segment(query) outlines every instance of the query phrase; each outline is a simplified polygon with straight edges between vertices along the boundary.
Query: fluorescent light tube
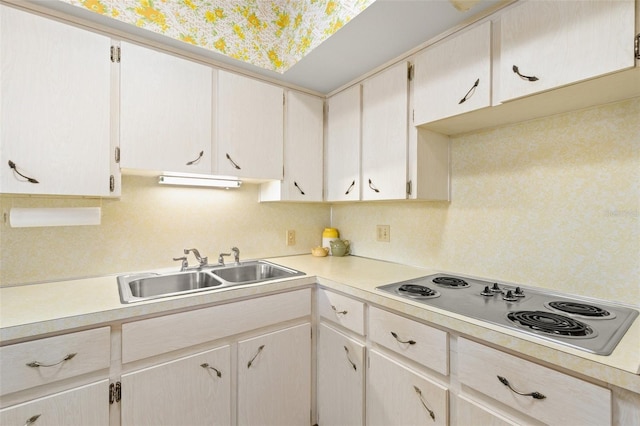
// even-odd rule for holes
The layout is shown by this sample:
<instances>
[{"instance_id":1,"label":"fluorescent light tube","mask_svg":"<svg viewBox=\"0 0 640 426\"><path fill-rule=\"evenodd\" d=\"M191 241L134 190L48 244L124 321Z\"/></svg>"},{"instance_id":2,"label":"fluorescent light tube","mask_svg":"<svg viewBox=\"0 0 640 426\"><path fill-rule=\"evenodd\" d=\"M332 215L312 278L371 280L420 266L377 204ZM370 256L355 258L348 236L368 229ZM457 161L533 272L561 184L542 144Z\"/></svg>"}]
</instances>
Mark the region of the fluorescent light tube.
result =
<instances>
[{"instance_id":1,"label":"fluorescent light tube","mask_svg":"<svg viewBox=\"0 0 640 426\"><path fill-rule=\"evenodd\" d=\"M190 177L184 176L162 175L159 178L159 184L206 187L223 188L227 189L234 188L239 188L241 185L241 181L237 179L225 179L213 177Z\"/></svg>"},{"instance_id":2,"label":"fluorescent light tube","mask_svg":"<svg viewBox=\"0 0 640 426\"><path fill-rule=\"evenodd\" d=\"M100 225L101 221L101 207L88 207L86 208L11 208L10 213L10 226L14 228L25 227L42 227L65 226Z\"/></svg>"}]
</instances>

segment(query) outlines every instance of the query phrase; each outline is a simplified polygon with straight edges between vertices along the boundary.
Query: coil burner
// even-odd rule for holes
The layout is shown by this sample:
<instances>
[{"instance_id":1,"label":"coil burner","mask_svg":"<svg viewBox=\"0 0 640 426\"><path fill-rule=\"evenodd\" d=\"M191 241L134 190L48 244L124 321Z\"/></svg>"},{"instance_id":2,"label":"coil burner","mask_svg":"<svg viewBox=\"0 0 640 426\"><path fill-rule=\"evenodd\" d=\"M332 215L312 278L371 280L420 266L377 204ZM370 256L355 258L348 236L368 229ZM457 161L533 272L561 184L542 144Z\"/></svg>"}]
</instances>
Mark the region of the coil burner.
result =
<instances>
[{"instance_id":1,"label":"coil burner","mask_svg":"<svg viewBox=\"0 0 640 426\"><path fill-rule=\"evenodd\" d=\"M595 333L593 329L586 324L572 318L558 314L540 311L515 311L507 314L507 318L520 327L544 334L558 336L580 338L595 337Z\"/></svg>"},{"instance_id":2,"label":"coil burner","mask_svg":"<svg viewBox=\"0 0 640 426\"><path fill-rule=\"evenodd\" d=\"M615 314L597 306L588 304L569 301L552 301L544 304L544 306L553 311L565 313L569 315L569 316L588 319L611 319L615 318Z\"/></svg>"},{"instance_id":3,"label":"coil burner","mask_svg":"<svg viewBox=\"0 0 640 426\"><path fill-rule=\"evenodd\" d=\"M441 287L446 288L464 288L469 287L469 283L462 279L454 277L445 276L435 277L437 278L432 279L432 282Z\"/></svg>"},{"instance_id":4,"label":"coil burner","mask_svg":"<svg viewBox=\"0 0 640 426\"><path fill-rule=\"evenodd\" d=\"M440 293L437 291L425 286L417 284L404 284L397 288L398 294L415 299L425 299L436 298L440 296Z\"/></svg>"}]
</instances>

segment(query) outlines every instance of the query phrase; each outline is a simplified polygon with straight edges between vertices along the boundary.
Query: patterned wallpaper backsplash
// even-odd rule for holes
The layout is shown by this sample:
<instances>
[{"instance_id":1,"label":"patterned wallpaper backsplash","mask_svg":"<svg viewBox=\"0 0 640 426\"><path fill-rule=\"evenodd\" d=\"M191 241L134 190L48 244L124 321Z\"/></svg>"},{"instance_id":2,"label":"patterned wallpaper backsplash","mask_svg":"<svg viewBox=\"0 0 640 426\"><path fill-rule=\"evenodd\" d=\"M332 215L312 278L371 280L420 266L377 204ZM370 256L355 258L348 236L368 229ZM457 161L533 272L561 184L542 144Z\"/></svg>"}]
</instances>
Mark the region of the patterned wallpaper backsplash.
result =
<instances>
[{"instance_id":1,"label":"patterned wallpaper backsplash","mask_svg":"<svg viewBox=\"0 0 640 426\"><path fill-rule=\"evenodd\" d=\"M283 73L376 0L156 0L59 0L138 27L188 43L270 70Z\"/></svg>"}]
</instances>

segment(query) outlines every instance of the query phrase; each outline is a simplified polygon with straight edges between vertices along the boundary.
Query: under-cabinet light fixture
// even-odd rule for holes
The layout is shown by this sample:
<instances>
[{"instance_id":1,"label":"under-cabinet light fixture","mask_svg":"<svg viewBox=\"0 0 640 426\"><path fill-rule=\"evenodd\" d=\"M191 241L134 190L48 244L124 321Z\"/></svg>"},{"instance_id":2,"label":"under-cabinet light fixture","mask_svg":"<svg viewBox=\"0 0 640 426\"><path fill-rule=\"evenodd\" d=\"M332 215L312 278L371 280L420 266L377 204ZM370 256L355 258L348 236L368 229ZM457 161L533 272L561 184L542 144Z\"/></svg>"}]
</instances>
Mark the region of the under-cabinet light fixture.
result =
<instances>
[{"instance_id":1,"label":"under-cabinet light fixture","mask_svg":"<svg viewBox=\"0 0 640 426\"><path fill-rule=\"evenodd\" d=\"M169 175L164 174L159 176L159 184L168 185L191 186L202 187L223 188L228 189L240 187L242 183L239 179L230 177L202 176L191 176Z\"/></svg>"}]
</instances>

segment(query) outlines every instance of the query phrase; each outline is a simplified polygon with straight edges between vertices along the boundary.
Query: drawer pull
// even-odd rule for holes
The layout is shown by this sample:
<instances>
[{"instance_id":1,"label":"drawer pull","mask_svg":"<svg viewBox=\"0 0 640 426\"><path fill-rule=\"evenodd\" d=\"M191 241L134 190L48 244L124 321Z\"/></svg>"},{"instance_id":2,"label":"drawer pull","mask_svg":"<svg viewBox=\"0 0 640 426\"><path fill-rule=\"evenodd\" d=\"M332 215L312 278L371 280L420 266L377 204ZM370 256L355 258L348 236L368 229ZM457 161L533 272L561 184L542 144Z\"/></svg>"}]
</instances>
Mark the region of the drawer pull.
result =
<instances>
[{"instance_id":1,"label":"drawer pull","mask_svg":"<svg viewBox=\"0 0 640 426\"><path fill-rule=\"evenodd\" d=\"M333 305L331 305L332 310L334 311L336 315L345 315L349 312L345 310L341 311L338 311L336 307Z\"/></svg>"},{"instance_id":2,"label":"drawer pull","mask_svg":"<svg viewBox=\"0 0 640 426\"><path fill-rule=\"evenodd\" d=\"M422 392L418 387L414 385L414 389L418 395L419 398L421 403L425 409L426 409L433 421L435 421L435 415L434 411L429 408L428 407L425 402L423 397Z\"/></svg>"},{"instance_id":3,"label":"drawer pull","mask_svg":"<svg viewBox=\"0 0 640 426\"><path fill-rule=\"evenodd\" d=\"M222 376L221 371L216 368L211 366L207 363L203 363L202 365L201 363L201 367L206 369L210 369L215 371L217 376L218 377L220 378Z\"/></svg>"},{"instance_id":4,"label":"drawer pull","mask_svg":"<svg viewBox=\"0 0 640 426\"><path fill-rule=\"evenodd\" d=\"M76 353L70 353L65 356L61 361L54 363L50 364L46 364L36 361L31 362L26 364L27 366L36 368L39 367L52 367L60 364L73 358L78 354Z\"/></svg>"},{"instance_id":5,"label":"drawer pull","mask_svg":"<svg viewBox=\"0 0 640 426\"><path fill-rule=\"evenodd\" d=\"M235 169L240 170L241 170L241 168L231 157L228 153L226 153L226 157Z\"/></svg>"},{"instance_id":6,"label":"drawer pull","mask_svg":"<svg viewBox=\"0 0 640 426\"><path fill-rule=\"evenodd\" d=\"M193 160L186 163L187 166L194 165L198 163L202 158L204 153L204 151L200 151L197 158Z\"/></svg>"},{"instance_id":7,"label":"drawer pull","mask_svg":"<svg viewBox=\"0 0 640 426\"><path fill-rule=\"evenodd\" d=\"M41 415L42 414L38 414L31 417L26 421L24 426L28 426L36 422Z\"/></svg>"},{"instance_id":8,"label":"drawer pull","mask_svg":"<svg viewBox=\"0 0 640 426\"><path fill-rule=\"evenodd\" d=\"M465 95L459 102L459 104L461 104L465 102L472 97L475 92L475 89L478 87L479 83L479 79L477 79L473 85Z\"/></svg>"},{"instance_id":9,"label":"drawer pull","mask_svg":"<svg viewBox=\"0 0 640 426\"><path fill-rule=\"evenodd\" d=\"M261 345L258 349L258 350L251 360L248 362L247 367L248 368L250 368L255 360L261 352L264 349L265 345Z\"/></svg>"},{"instance_id":10,"label":"drawer pull","mask_svg":"<svg viewBox=\"0 0 640 426\"><path fill-rule=\"evenodd\" d=\"M396 332L390 331L391 335L400 343L412 345L416 345L416 341L412 340L403 341L402 339L401 341Z\"/></svg>"},{"instance_id":11,"label":"drawer pull","mask_svg":"<svg viewBox=\"0 0 640 426\"><path fill-rule=\"evenodd\" d=\"M519 68L515 65L513 65L512 70L515 74L516 74L522 79L527 81L534 82L540 80L535 76L527 76L520 73Z\"/></svg>"},{"instance_id":12,"label":"drawer pull","mask_svg":"<svg viewBox=\"0 0 640 426\"><path fill-rule=\"evenodd\" d=\"M357 372L357 367L355 363L350 359L349 352L348 348L345 346L344 345L344 349L346 353L346 357L348 361L351 365L355 372L356 370Z\"/></svg>"},{"instance_id":13,"label":"drawer pull","mask_svg":"<svg viewBox=\"0 0 640 426\"><path fill-rule=\"evenodd\" d=\"M497 377L501 383L508 387L510 390L519 395L526 396L530 396L535 399L544 399L547 397L546 396L536 391L530 393L526 393L520 392L512 387L507 379L501 376L497 376Z\"/></svg>"}]
</instances>

